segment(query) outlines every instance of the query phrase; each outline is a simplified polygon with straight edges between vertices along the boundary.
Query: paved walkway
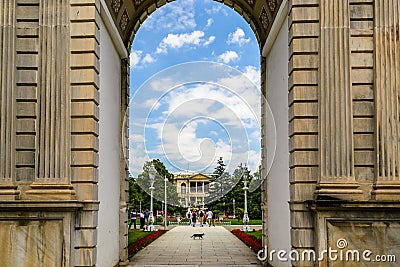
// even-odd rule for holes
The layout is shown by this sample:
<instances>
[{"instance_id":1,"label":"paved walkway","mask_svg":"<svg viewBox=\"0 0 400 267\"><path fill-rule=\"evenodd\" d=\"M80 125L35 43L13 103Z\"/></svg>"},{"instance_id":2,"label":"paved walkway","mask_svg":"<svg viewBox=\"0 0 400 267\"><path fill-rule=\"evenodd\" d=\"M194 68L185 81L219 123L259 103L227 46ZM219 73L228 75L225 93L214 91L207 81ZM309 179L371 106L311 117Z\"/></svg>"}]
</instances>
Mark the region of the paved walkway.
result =
<instances>
[{"instance_id":1,"label":"paved walkway","mask_svg":"<svg viewBox=\"0 0 400 267\"><path fill-rule=\"evenodd\" d=\"M257 259L256 254L226 229L220 226L214 227L203 227L177 226L160 237L144 249L131 258L131 266L161 266L165 265L206 266L254 266L261 265ZM205 233L204 239L194 239L189 237L194 233Z\"/></svg>"}]
</instances>

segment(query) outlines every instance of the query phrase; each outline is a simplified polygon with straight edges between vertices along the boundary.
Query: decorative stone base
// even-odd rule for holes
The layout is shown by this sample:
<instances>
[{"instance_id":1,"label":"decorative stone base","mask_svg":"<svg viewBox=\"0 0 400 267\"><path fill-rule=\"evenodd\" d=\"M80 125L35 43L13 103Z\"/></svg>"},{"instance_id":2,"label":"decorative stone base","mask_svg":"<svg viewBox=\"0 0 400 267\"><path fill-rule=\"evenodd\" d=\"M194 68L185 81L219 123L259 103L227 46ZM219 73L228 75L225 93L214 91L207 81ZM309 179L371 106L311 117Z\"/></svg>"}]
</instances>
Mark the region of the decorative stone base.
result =
<instances>
[{"instance_id":1,"label":"decorative stone base","mask_svg":"<svg viewBox=\"0 0 400 267\"><path fill-rule=\"evenodd\" d=\"M314 266L334 267L347 266L375 266L374 264L370 265L362 258L363 252L368 250L372 251L371 259L377 255L397 255L400 244L400 204L396 202L366 202L358 201L333 203L330 201L314 201L310 207L315 213L316 222L315 229L315 242L317 255L330 248L337 251L336 255L352 252L359 253L360 261L350 259L346 261L345 257L341 260L330 260L327 255ZM375 265L378 266L397 266L395 262L387 262L383 265ZM346 254L352 256L354 254Z\"/></svg>"},{"instance_id":2,"label":"decorative stone base","mask_svg":"<svg viewBox=\"0 0 400 267\"><path fill-rule=\"evenodd\" d=\"M56 266L65 267L76 266L74 260L76 252L74 248L76 241L71 238L78 235L72 233L74 225L77 221L77 211L84 206L76 201L36 201L14 200L12 201L0 201L0 248L1 262L2 266Z\"/></svg>"},{"instance_id":3,"label":"decorative stone base","mask_svg":"<svg viewBox=\"0 0 400 267\"><path fill-rule=\"evenodd\" d=\"M341 184L333 183L331 184L327 183L323 183L316 187L315 198L317 200L321 199L322 200L363 200L364 196L362 190L358 189L360 185L351 183L345 184Z\"/></svg>"},{"instance_id":4,"label":"decorative stone base","mask_svg":"<svg viewBox=\"0 0 400 267\"><path fill-rule=\"evenodd\" d=\"M55 200L72 200L74 199L75 191L72 185L70 184L35 184L35 183L30 186L31 188L30 190L26 191L26 197L27 199L38 200L44 200L48 199Z\"/></svg>"},{"instance_id":5,"label":"decorative stone base","mask_svg":"<svg viewBox=\"0 0 400 267\"><path fill-rule=\"evenodd\" d=\"M14 185L0 185L0 200L18 200L20 197L20 191L16 189L18 188L18 187Z\"/></svg>"},{"instance_id":6,"label":"decorative stone base","mask_svg":"<svg viewBox=\"0 0 400 267\"><path fill-rule=\"evenodd\" d=\"M382 201L399 201L400 199L400 184L394 184L393 182L389 183L383 183L381 182L374 186L374 190L372 193L372 195L375 200Z\"/></svg>"}]
</instances>

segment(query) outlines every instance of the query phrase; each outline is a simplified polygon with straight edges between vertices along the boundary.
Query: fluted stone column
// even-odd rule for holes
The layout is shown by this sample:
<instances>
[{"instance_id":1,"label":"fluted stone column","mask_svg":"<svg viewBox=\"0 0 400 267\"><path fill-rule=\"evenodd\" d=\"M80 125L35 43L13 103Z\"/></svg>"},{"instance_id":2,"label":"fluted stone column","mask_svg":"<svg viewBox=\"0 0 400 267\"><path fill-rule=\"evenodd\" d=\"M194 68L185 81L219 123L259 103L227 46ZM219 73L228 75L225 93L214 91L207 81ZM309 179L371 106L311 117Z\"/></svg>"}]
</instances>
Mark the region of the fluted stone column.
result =
<instances>
[{"instance_id":1,"label":"fluted stone column","mask_svg":"<svg viewBox=\"0 0 400 267\"><path fill-rule=\"evenodd\" d=\"M0 200L11 200L19 197L19 192L13 183L15 160L14 154L15 146L15 123L14 119L15 113L15 73L14 69L15 63L15 44L16 4L16 0L0 0Z\"/></svg>"},{"instance_id":2,"label":"fluted stone column","mask_svg":"<svg viewBox=\"0 0 400 267\"><path fill-rule=\"evenodd\" d=\"M39 58L40 58L38 70L38 135L36 139L36 159L35 157L36 175L35 180L31 188L27 193L31 199L71 199L74 192L70 180L70 120L70 116L69 43L69 0L40 0L39 7Z\"/></svg>"},{"instance_id":3,"label":"fluted stone column","mask_svg":"<svg viewBox=\"0 0 400 267\"><path fill-rule=\"evenodd\" d=\"M322 0L320 3L320 66L319 123L320 131L319 135L320 147L320 179L317 192L317 196L325 195L335 197L342 199L360 199L362 196L362 191L357 189L358 185L355 179L354 170L353 131L353 119L351 85L350 42L350 15L349 0Z\"/></svg>"},{"instance_id":4,"label":"fluted stone column","mask_svg":"<svg viewBox=\"0 0 400 267\"><path fill-rule=\"evenodd\" d=\"M375 12L374 38L375 44L375 82L376 134L376 147L377 151L376 174L376 184L374 188L373 194L377 200L400 200L400 177L399 173L400 151L400 111L399 107L400 87L400 45L399 41L400 13L400 5L398 0L375 0L374 4Z\"/></svg>"}]
</instances>

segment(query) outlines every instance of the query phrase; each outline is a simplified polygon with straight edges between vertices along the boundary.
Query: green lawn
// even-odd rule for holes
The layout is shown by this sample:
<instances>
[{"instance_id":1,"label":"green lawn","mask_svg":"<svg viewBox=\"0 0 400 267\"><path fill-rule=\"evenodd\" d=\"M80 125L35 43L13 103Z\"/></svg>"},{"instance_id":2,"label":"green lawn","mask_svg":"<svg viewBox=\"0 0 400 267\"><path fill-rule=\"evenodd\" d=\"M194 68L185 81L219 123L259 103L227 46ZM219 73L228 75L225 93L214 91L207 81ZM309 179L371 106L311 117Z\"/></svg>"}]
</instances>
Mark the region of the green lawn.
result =
<instances>
[{"instance_id":1,"label":"green lawn","mask_svg":"<svg viewBox=\"0 0 400 267\"><path fill-rule=\"evenodd\" d=\"M130 244L141 238L150 234L152 232L147 232L140 230L136 229L130 229L128 233L128 244Z\"/></svg>"},{"instance_id":2,"label":"green lawn","mask_svg":"<svg viewBox=\"0 0 400 267\"><path fill-rule=\"evenodd\" d=\"M248 234L254 237L259 240L262 240L262 230L257 230L259 231L255 231L245 232Z\"/></svg>"},{"instance_id":3,"label":"green lawn","mask_svg":"<svg viewBox=\"0 0 400 267\"><path fill-rule=\"evenodd\" d=\"M243 221L241 218L239 221L236 219L228 219L224 221L231 221L231 225L243 225ZM262 225L262 220L260 219L250 219L249 224L250 225Z\"/></svg>"}]
</instances>

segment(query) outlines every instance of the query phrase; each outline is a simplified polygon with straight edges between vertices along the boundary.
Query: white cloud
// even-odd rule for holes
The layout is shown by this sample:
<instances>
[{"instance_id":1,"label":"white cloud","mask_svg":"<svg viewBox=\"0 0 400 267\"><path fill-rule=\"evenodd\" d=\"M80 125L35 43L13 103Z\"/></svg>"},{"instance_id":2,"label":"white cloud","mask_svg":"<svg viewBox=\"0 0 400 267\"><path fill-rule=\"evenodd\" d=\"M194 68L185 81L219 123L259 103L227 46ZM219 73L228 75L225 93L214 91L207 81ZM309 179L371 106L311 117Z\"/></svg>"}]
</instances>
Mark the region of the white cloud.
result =
<instances>
[{"instance_id":1,"label":"white cloud","mask_svg":"<svg viewBox=\"0 0 400 267\"><path fill-rule=\"evenodd\" d=\"M260 74L261 76L260 70L253 66L249 66L251 65L247 66L246 65L244 73L255 85L260 86Z\"/></svg>"},{"instance_id":2,"label":"white cloud","mask_svg":"<svg viewBox=\"0 0 400 267\"><path fill-rule=\"evenodd\" d=\"M224 87L229 84L223 80L222 87L211 85L201 84L192 88L187 88L170 92L166 97L164 102L169 108L163 113L167 117L171 116L180 117L194 117L201 116L208 113L211 113L213 118L219 121L224 121L224 123L241 127L244 121L253 120L257 119L256 115L253 110L259 111L259 94L254 90L247 89L247 96L251 96L251 99L237 96L237 91L228 87ZM238 79L234 79L231 83L238 82ZM214 108L213 112L209 112L210 108ZM254 94L250 94L250 91L254 91Z\"/></svg>"},{"instance_id":3,"label":"white cloud","mask_svg":"<svg viewBox=\"0 0 400 267\"><path fill-rule=\"evenodd\" d=\"M184 46L197 46L202 45L206 46L210 44L215 40L215 36L210 36L207 40L203 39L205 33L202 31L197 30L190 33L174 34L169 34L163 39L159 45L156 50L156 54L165 54L167 53L169 48L178 49Z\"/></svg>"},{"instance_id":4,"label":"white cloud","mask_svg":"<svg viewBox=\"0 0 400 267\"><path fill-rule=\"evenodd\" d=\"M140 50L133 50L130 55L130 67L132 68L134 67L140 62L142 53L144 52Z\"/></svg>"},{"instance_id":5,"label":"white cloud","mask_svg":"<svg viewBox=\"0 0 400 267\"><path fill-rule=\"evenodd\" d=\"M235 32L229 34L228 37L227 44L236 44L240 46L241 46L250 42L250 38L245 38L245 34L243 30L239 27L237 27L235 31Z\"/></svg>"},{"instance_id":6,"label":"white cloud","mask_svg":"<svg viewBox=\"0 0 400 267\"><path fill-rule=\"evenodd\" d=\"M176 86L177 84L175 80L170 77L164 77L166 78L155 79L151 80L150 85L149 84L150 88L148 88L152 91L161 92L165 92L170 90Z\"/></svg>"},{"instance_id":7,"label":"white cloud","mask_svg":"<svg viewBox=\"0 0 400 267\"><path fill-rule=\"evenodd\" d=\"M226 10L226 8L222 3L221 5L215 6L214 6L211 8L206 9L205 12L210 15L215 14L221 13L222 14L225 16L228 16L228 14Z\"/></svg>"},{"instance_id":8,"label":"white cloud","mask_svg":"<svg viewBox=\"0 0 400 267\"><path fill-rule=\"evenodd\" d=\"M179 0L169 3L162 8L158 9L147 18L143 24L143 27L147 30L167 30L171 32L175 32L184 30L193 29L197 26L195 19L195 8L194 4L195 0Z\"/></svg>"},{"instance_id":9,"label":"white cloud","mask_svg":"<svg viewBox=\"0 0 400 267\"><path fill-rule=\"evenodd\" d=\"M215 21L211 18L210 17L207 21L207 26L206 24L205 28L209 28L213 23Z\"/></svg>"},{"instance_id":10,"label":"white cloud","mask_svg":"<svg viewBox=\"0 0 400 267\"><path fill-rule=\"evenodd\" d=\"M226 51L218 57L218 59L226 64L230 63L232 61L239 59L239 55L234 51L228 50L230 51Z\"/></svg>"},{"instance_id":11,"label":"white cloud","mask_svg":"<svg viewBox=\"0 0 400 267\"><path fill-rule=\"evenodd\" d=\"M210 36L207 41L206 40L203 44L203 46L207 46L214 42L216 38L215 36Z\"/></svg>"},{"instance_id":12,"label":"white cloud","mask_svg":"<svg viewBox=\"0 0 400 267\"><path fill-rule=\"evenodd\" d=\"M156 61L156 59L149 54L147 53L142 60L141 63L145 64L148 63L152 63Z\"/></svg>"},{"instance_id":13,"label":"white cloud","mask_svg":"<svg viewBox=\"0 0 400 267\"><path fill-rule=\"evenodd\" d=\"M130 55L130 67L133 68L137 68L142 66L143 65L152 63L156 61L156 60L152 55L148 53L143 57L142 58L143 51L139 50L133 50Z\"/></svg>"}]
</instances>

